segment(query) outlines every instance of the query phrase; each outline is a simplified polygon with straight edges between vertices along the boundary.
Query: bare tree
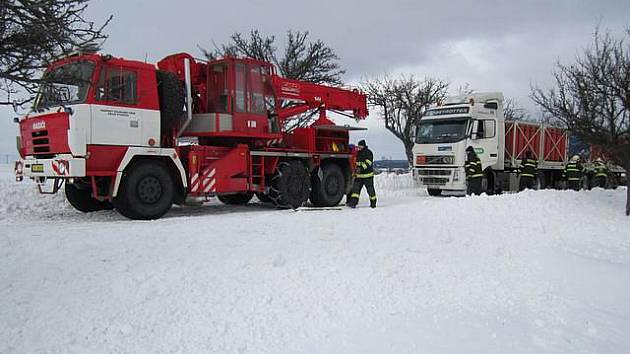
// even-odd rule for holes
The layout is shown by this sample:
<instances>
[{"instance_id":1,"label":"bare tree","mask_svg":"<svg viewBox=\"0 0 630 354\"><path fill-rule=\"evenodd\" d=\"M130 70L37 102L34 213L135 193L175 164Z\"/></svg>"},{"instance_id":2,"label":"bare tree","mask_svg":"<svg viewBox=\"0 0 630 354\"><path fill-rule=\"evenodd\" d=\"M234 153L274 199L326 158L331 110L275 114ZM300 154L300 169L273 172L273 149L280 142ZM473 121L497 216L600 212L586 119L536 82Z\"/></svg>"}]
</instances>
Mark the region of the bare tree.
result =
<instances>
[{"instance_id":1,"label":"bare tree","mask_svg":"<svg viewBox=\"0 0 630 354\"><path fill-rule=\"evenodd\" d=\"M204 55L210 60L214 60L220 57L226 56L243 57L247 57L269 62L276 62L275 57L277 50L275 46L275 36L262 36L258 30L251 30L248 37L244 37L241 33L237 32L231 35L229 43L218 46L213 42L214 49L210 50L200 47Z\"/></svg>"},{"instance_id":2,"label":"bare tree","mask_svg":"<svg viewBox=\"0 0 630 354\"><path fill-rule=\"evenodd\" d=\"M505 119L512 121L521 121L528 120L529 116L527 110L521 107L518 103L516 99L512 98L507 98L504 102L504 107L503 107Z\"/></svg>"},{"instance_id":3,"label":"bare tree","mask_svg":"<svg viewBox=\"0 0 630 354\"><path fill-rule=\"evenodd\" d=\"M321 84L339 86L343 84L342 76L346 73L339 64L339 58L333 49L327 46L321 40L309 41L309 32L288 31L284 51L280 57L278 53L278 49L275 45L275 36L262 35L258 30L251 30L248 37L237 32L232 35L229 43L219 46L215 44L213 50L200 48L206 57L211 60L228 55L238 57L248 57L272 63L278 68L278 72L282 77ZM289 131L297 127L306 125L316 116L316 112L309 112L286 121L284 130ZM289 101L281 103L285 106L292 105Z\"/></svg>"},{"instance_id":4,"label":"bare tree","mask_svg":"<svg viewBox=\"0 0 630 354\"><path fill-rule=\"evenodd\" d=\"M210 60L227 55L239 57L248 57L268 62L275 64L281 76L292 79L338 86L343 84L342 77L345 73L338 62L339 58L333 49L327 46L321 40L309 41L309 32L288 31L283 55L278 57L278 49L275 45L275 36L264 36L257 30L251 30L248 37L238 32L234 33L230 38L230 42L220 46L214 45L214 50L201 49L205 56Z\"/></svg>"},{"instance_id":5,"label":"bare tree","mask_svg":"<svg viewBox=\"0 0 630 354\"><path fill-rule=\"evenodd\" d=\"M556 87L548 90L533 87L531 97L545 112L563 122L571 131L585 142L599 146L609 153L614 160L630 172L630 58L630 29L623 38L615 38L609 33L602 34L596 30L593 45L576 58L575 63L568 65L558 63L554 78ZM630 216L630 183L628 183L628 193L626 214Z\"/></svg>"},{"instance_id":6,"label":"bare tree","mask_svg":"<svg viewBox=\"0 0 630 354\"><path fill-rule=\"evenodd\" d=\"M324 44L320 39L313 42L308 41L309 32L295 32L289 31L287 34L287 41L283 57L279 59L274 59L282 76L288 78L322 84L338 86L343 84L342 76L346 73L338 63L339 58L336 54L334 50Z\"/></svg>"},{"instance_id":7,"label":"bare tree","mask_svg":"<svg viewBox=\"0 0 630 354\"><path fill-rule=\"evenodd\" d=\"M475 93L475 89L472 88L470 84L471 83L466 83L462 86L460 85L457 89L456 91L458 96L466 96Z\"/></svg>"},{"instance_id":8,"label":"bare tree","mask_svg":"<svg viewBox=\"0 0 630 354\"><path fill-rule=\"evenodd\" d=\"M396 80L386 76L365 81L362 85L362 89L368 94L368 103L378 109L381 117L385 123L385 127L397 137L403 143L408 161L412 163L413 155L412 150L414 143L413 136L415 128L419 122L426 107L431 104L444 100L450 83L434 78L426 78L422 80L418 80L412 76L402 76Z\"/></svg>"},{"instance_id":9,"label":"bare tree","mask_svg":"<svg viewBox=\"0 0 630 354\"><path fill-rule=\"evenodd\" d=\"M98 26L84 18L84 12L88 5L89 0L0 0L0 105L6 105L13 104L22 105L32 100L40 82L40 78L35 78L51 61L60 56L82 48L100 46L107 37L104 33L104 29L113 17L110 16L102 25Z\"/></svg>"}]
</instances>

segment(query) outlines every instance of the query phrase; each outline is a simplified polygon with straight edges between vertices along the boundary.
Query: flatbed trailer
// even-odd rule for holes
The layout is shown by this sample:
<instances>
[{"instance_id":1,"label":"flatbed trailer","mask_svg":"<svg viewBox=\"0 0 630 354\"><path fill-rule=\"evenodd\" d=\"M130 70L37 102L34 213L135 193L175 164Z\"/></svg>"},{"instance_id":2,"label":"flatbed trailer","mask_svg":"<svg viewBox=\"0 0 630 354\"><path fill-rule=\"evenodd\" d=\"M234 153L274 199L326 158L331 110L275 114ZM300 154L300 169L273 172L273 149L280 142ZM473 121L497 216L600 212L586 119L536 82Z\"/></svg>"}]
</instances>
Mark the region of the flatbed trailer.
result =
<instances>
[{"instance_id":1,"label":"flatbed trailer","mask_svg":"<svg viewBox=\"0 0 630 354\"><path fill-rule=\"evenodd\" d=\"M443 104L432 107L425 112L416 130L416 143L413 149L414 155L413 178L419 186L426 187L430 195L438 195L445 191L462 192L466 190L466 181L464 167L466 159L466 148L472 145L481 161L483 173L482 190L489 194L505 191L517 191L519 187L519 169L527 151L538 163L538 173L535 177L534 185L535 189L550 188L563 188L565 183L563 176L564 167L571 155L570 148L570 135L567 130L537 122L505 120L503 109L503 95L497 92L451 97ZM616 186L618 182L625 177L625 171L617 166L611 166L609 176L610 186ZM586 172L582 182L584 187L590 186L589 170L591 164L588 160L585 164Z\"/></svg>"}]
</instances>

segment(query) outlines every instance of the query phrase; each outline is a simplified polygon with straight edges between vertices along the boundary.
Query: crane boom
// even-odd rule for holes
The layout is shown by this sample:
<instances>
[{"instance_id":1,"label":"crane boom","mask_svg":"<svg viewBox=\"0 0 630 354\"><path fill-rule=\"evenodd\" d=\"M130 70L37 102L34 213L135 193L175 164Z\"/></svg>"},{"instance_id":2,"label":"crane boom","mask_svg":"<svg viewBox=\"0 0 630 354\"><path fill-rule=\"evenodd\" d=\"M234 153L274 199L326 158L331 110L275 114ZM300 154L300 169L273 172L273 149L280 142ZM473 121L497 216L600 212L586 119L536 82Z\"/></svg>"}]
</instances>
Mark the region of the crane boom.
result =
<instances>
[{"instance_id":1,"label":"crane boom","mask_svg":"<svg viewBox=\"0 0 630 354\"><path fill-rule=\"evenodd\" d=\"M368 115L366 95L356 89L351 90L337 87L328 86L307 82L283 78L274 74L272 80L275 93L277 98L294 101L295 104L284 108L278 106L277 111L279 118L283 120L313 109L319 109L320 113L327 110L332 110L346 112L354 118L358 120L365 119Z\"/></svg>"}]
</instances>

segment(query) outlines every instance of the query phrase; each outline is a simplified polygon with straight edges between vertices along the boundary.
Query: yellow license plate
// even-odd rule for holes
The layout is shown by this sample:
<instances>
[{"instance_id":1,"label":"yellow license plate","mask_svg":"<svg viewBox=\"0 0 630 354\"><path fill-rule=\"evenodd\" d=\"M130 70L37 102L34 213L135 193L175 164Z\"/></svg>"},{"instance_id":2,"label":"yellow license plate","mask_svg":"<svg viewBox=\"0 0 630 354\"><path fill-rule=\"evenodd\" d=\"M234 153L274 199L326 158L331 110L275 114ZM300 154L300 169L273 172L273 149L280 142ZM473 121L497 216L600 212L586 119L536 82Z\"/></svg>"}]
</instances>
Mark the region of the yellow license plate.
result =
<instances>
[{"instance_id":1,"label":"yellow license plate","mask_svg":"<svg viewBox=\"0 0 630 354\"><path fill-rule=\"evenodd\" d=\"M44 168L43 164L35 164L31 165L31 171L35 173L42 173L44 172Z\"/></svg>"}]
</instances>

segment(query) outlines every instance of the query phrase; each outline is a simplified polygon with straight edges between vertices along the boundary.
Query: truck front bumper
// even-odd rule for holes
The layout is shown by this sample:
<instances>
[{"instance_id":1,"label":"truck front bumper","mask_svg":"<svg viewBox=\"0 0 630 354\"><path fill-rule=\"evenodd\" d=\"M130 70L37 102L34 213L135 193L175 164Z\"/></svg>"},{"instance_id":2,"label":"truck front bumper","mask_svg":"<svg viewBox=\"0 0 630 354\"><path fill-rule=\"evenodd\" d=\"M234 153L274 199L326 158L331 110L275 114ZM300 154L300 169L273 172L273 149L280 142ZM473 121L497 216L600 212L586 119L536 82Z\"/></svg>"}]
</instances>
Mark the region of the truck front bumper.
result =
<instances>
[{"instance_id":1,"label":"truck front bumper","mask_svg":"<svg viewBox=\"0 0 630 354\"><path fill-rule=\"evenodd\" d=\"M416 184L420 187L425 187L431 189L458 191L466 191L465 170L461 167L414 167L413 172L413 178Z\"/></svg>"},{"instance_id":2,"label":"truck front bumper","mask_svg":"<svg viewBox=\"0 0 630 354\"><path fill-rule=\"evenodd\" d=\"M33 178L61 178L84 177L86 174L86 160L83 158L76 158L69 155L60 155L51 159L46 159L28 158L19 160L15 162L14 169L16 180L21 181L24 177Z\"/></svg>"}]
</instances>

